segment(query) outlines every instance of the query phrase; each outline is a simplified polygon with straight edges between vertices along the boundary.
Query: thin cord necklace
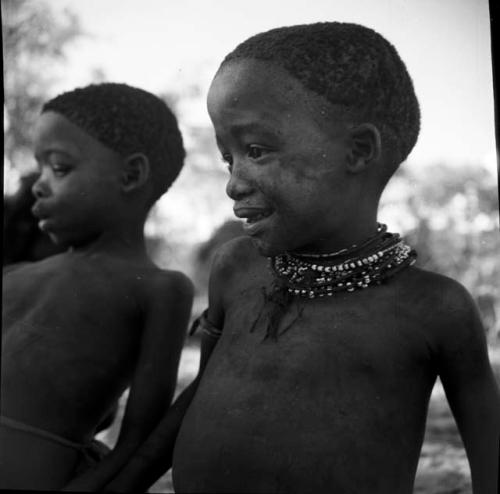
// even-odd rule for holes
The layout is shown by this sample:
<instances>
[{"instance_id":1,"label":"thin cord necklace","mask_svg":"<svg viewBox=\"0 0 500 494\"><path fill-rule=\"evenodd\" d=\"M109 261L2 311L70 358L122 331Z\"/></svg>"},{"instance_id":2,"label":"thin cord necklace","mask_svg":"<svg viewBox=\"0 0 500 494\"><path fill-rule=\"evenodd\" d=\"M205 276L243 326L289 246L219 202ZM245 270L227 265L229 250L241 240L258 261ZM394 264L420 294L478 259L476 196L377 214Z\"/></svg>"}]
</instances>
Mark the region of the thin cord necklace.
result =
<instances>
[{"instance_id":1,"label":"thin cord necklace","mask_svg":"<svg viewBox=\"0 0 500 494\"><path fill-rule=\"evenodd\" d=\"M294 257L305 258L310 258L333 259L341 256L347 254L352 255L366 248L371 244L376 242L387 231L387 227L385 224L377 223L377 228L376 233L367 239L358 246L356 243L351 246L335 252L323 254L309 253L293 253Z\"/></svg>"},{"instance_id":2,"label":"thin cord necklace","mask_svg":"<svg viewBox=\"0 0 500 494\"><path fill-rule=\"evenodd\" d=\"M338 292L351 292L377 284L382 283L415 262L417 253L396 234L387 232L387 225L379 224L375 234L360 244L351 246L329 254L300 254L288 252L269 258L270 267L279 286L293 296L313 299L319 297L332 296ZM347 259L339 262L339 256ZM354 254L364 251L363 256Z\"/></svg>"}]
</instances>

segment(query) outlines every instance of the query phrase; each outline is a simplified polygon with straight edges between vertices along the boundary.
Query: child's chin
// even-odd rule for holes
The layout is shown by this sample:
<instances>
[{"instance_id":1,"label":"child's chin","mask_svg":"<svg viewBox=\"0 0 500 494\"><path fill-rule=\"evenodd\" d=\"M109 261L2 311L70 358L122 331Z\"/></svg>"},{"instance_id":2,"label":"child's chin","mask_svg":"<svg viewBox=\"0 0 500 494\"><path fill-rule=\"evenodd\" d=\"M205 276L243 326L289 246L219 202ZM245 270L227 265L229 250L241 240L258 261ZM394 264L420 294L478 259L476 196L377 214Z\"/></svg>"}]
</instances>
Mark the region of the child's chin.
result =
<instances>
[{"instance_id":1,"label":"child's chin","mask_svg":"<svg viewBox=\"0 0 500 494\"><path fill-rule=\"evenodd\" d=\"M72 242L69 240L59 235L51 233L48 233L49 237L53 243L59 247L66 248L68 248L72 246Z\"/></svg>"},{"instance_id":2,"label":"child's chin","mask_svg":"<svg viewBox=\"0 0 500 494\"><path fill-rule=\"evenodd\" d=\"M68 248L76 246L77 242L72 238L60 232L54 233L56 232L47 232L48 235L51 241L56 245L63 248Z\"/></svg>"},{"instance_id":3,"label":"child's chin","mask_svg":"<svg viewBox=\"0 0 500 494\"><path fill-rule=\"evenodd\" d=\"M50 240L55 244L60 246L63 245L64 245L64 240L57 234L51 231L46 231L45 233L49 236Z\"/></svg>"}]
</instances>

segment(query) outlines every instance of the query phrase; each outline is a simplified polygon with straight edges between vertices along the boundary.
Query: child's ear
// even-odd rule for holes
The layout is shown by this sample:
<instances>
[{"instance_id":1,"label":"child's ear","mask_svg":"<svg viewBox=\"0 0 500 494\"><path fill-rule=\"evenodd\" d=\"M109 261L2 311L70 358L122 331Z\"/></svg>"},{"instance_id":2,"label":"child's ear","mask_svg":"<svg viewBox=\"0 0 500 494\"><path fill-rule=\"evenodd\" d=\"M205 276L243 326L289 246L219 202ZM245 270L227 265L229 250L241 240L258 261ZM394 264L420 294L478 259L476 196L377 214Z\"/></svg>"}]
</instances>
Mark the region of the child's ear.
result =
<instances>
[{"instance_id":1,"label":"child's ear","mask_svg":"<svg viewBox=\"0 0 500 494\"><path fill-rule=\"evenodd\" d=\"M134 153L124 159L122 176L121 179L121 186L123 191L127 192L142 187L148 181L150 174L150 166L149 159L143 153Z\"/></svg>"},{"instance_id":2,"label":"child's ear","mask_svg":"<svg viewBox=\"0 0 500 494\"><path fill-rule=\"evenodd\" d=\"M370 123L363 123L350 129L351 144L347 160L348 170L352 173L358 173L364 170L374 161L379 159L381 152L381 140L380 133L377 127Z\"/></svg>"}]
</instances>

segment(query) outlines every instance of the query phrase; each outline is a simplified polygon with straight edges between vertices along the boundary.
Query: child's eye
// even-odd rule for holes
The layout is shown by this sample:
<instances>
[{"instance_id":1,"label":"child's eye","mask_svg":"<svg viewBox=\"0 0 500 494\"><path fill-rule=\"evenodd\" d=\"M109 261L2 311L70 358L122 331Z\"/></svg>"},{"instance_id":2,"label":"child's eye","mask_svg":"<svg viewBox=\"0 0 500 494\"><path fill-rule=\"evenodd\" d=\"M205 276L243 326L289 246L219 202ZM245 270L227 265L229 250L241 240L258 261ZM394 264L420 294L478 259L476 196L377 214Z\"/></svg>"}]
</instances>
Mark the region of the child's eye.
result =
<instances>
[{"instance_id":1,"label":"child's eye","mask_svg":"<svg viewBox=\"0 0 500 494\"><path fill-rule=\"evenodd\" d=\"M267 150L264 148L260 146L256 145L249 145L248 148L247 152L248 156L252 159L258 159L262 157L266 152Z\"/></svg>"},{"instance_id":2,"label":"child's eye","mask_svg":"<svg viewBox=\"0 0 500 494\"><path fill-rule=\"evenodd\" d=\"M222 153L221 158L223 162L228 164L230 167L233 163L233 157L228 153Z\"/></svg>"},{"instance_id":3,"label":"child's eye","mask_svg":"<svg viewBox=\"0 0 500 494\"><path fill-rule=\"evenodd\" d=\"M70 166L66 164L58 163L54 163L50 165L55 176L59 176L59 177L63 176L69 172L70 170Z\"/></svg>"}]
</instances>

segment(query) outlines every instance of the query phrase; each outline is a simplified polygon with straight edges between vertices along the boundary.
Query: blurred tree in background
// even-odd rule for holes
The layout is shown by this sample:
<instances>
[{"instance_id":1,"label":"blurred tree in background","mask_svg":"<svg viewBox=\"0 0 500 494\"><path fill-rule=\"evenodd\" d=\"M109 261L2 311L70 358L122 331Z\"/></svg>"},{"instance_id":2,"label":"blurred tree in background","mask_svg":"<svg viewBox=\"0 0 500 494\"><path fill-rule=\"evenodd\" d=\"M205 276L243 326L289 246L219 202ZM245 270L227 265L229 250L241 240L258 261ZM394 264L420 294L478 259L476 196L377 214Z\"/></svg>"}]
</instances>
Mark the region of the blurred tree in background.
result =
<instances>
[{"instance_id":1,"label":"blurred tree in background","mask_svg":"<svg viewBox=\"0 0 500 494\"><path fill-rule=\"evenodd\" d=\"M1 0L2 22L4 94L4 148L5 166L24 173L34 166L30 150L30 130L43 102L47 99L49 89L55 78L55 63L64 61L64 51L66 47L83 34L76 16L67 10L61 12L52 10L48 2L41 0Z\"/></svg>"}]
</instances>

